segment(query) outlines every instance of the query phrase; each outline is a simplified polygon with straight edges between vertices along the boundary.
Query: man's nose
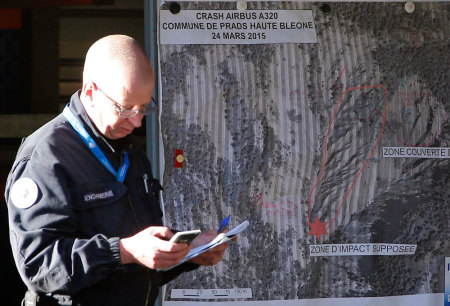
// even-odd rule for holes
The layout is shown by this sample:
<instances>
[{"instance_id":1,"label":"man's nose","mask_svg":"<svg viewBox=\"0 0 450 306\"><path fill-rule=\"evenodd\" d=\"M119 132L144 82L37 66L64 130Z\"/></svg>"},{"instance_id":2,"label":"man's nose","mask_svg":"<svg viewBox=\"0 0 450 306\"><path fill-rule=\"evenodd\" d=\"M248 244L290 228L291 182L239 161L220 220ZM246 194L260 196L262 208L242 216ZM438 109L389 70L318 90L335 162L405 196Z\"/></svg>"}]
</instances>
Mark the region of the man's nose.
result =
<instances>
[{"instance_id":1,"label":"man's nose","mask_svg":"<svg viewBox=\"0 0 450 306\"><path fill-rule=\"evenodd\" d=\"M128 118L129 122L136 128L139 128L142 124L142 120L144 117L144 115L140 113L138 113L138 114L132 117Z\"/></svg>"}]
</instances>

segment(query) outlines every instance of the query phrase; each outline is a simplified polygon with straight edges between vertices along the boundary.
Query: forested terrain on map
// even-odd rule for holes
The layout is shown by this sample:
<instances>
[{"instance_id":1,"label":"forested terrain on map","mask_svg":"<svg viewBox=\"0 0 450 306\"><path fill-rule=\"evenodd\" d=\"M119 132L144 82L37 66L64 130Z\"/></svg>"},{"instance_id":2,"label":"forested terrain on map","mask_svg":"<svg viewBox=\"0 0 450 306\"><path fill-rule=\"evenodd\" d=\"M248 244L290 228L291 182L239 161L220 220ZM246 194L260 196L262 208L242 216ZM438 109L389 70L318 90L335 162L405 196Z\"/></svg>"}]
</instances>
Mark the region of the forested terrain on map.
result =
<instances>
[{"instance_id":1,"label":"forested terrain on map","mask_svg":"<svg viewBox=\"0 0 450 306\"><path fill-rule=\"evenodd\" d=\"M450 6L448 2L417 2L414 13L406 13L402 3L329 3L275 2L248 2L247 10L312 10L318 43L187 45L160 45L161 132L164 155L163 195L167 226L180 229L215 229L223 218L231 214L230 227L249 219L250 225L237 242L230 244L223 262L215 267L206 267L182 276L168 285L165 298L170 300L170 290L174 288L252 288L253 300L273 300L328 297L387 296L443 292L444 282L443 268L445 256L450 256L450 163L448 158L439 158L425 149L450 148L449 112L450 108ZM310 256L310 245L354 243L417 244L414 255L392 256ZM180 2L182 10L234 10L237 4L228 2ZM401 147L414 149L416 157L392 157L388 150ZM174 168L174 150L183 150L183 168ZM160 10L168 10L168 4L163 4Z\"/></svg>"}]
</instances>

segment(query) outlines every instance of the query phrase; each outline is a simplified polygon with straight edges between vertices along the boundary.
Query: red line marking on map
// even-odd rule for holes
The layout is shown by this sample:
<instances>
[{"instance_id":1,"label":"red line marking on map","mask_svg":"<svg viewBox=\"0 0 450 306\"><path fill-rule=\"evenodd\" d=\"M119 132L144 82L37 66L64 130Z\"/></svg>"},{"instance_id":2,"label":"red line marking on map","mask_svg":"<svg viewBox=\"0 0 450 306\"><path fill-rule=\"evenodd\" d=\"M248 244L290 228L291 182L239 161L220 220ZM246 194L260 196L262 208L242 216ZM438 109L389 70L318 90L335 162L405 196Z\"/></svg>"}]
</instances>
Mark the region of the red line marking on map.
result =
<instances>
[{"instance_id":1,"label":"red line marking on map","mask_svg":"<svg viewBox=\"0 0 450 306\"><path fill-rule=\"evenodd\" d=\"M393 133L396 137L402 144L403 146L412 147L428 147L433 144L436 139L438 138L442 131L443 126L445 122L447 119L447 114L445 110L438 130L434 136L431 136L431 138L429 142L422 144L418 144L418 145L406 142L403 138L398 135L398 133L388 126L389 129L393 131Z\"/></svg>"},{"instance_id":2,"label":"red line marking on map","mask_svg":"<svg viewBox=\"0 0 450 306\"><path fill-rule=\"evenodd\" d=\"M341 95L338 100L325 137L324 144L324 160L318 177L309 195L308 202L308 224L310 227L310 231L307 235L316 235L317 239L320 239L320 236L329 233L327 231L336 220L343 206L351 192L354 186L360 177L363 171L367 166L372 158L383 134L386 122L387 113L388 93L387 88L381 84L376 85L347 88ZM382 88L385 93L385 100L384 111L382 115L382 127L379 133L376 141L368 157L358 172L350 187L345 194L343 199L334 217L331 222L321 222L317 216L314 223L311 222L312 204L312 197L315 189L322 178L327 160L327 144L330 133L342 99L344 95L351 91L356 90L372 89L373 88ZM340 82L345 68L344 68L338 81Z\"/></svg>"}]
</instances>

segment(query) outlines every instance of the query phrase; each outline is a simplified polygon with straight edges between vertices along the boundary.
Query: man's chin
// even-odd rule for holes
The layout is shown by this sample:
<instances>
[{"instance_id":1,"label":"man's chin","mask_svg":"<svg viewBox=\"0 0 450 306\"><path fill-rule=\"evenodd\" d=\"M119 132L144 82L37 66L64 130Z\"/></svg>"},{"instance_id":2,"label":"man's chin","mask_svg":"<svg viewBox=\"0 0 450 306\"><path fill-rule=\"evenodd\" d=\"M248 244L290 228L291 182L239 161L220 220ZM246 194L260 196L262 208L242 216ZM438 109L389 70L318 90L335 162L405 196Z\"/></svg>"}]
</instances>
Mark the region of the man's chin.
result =
<instances>
[{"instance_id":1,"label":"man's chin","mask_svg":"<svg viewBox=\"0 0 450 306\"><path fill-rule=\"evenodd\" d=\"M117 133L110 133L106 135L105 134L106 138L113 140L120 139L125 137L129 135L131 133L125 133L123 132L119 133L115 132Z\"/></svg>"},{"instance_id":2,"label":"man's chin","mask_svg":"<svg viewBox=\"0 0 450 306\"><path fill-rule=\"evenodd\" d=\"M117 132L115 136L116 136L116 139L123 138L131 134L133 130L121 129L121 130Z\"/></svg>"}]
</instances>

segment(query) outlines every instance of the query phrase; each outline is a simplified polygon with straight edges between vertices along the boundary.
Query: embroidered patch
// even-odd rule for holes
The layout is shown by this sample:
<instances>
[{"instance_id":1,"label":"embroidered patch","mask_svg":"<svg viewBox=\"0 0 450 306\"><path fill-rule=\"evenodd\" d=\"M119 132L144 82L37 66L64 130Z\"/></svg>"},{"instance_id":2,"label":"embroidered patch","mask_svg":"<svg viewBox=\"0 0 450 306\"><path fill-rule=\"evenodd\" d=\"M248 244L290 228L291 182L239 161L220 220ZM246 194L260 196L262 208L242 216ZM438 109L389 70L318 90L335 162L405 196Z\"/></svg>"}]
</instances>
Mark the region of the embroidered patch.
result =
<instances>
[{"instance_id":1,"label":"embroidered patch","mask_svg":"<svg viewBox=\"0 0 450 306\"><path fill-rule=\"evenodd\" d=\"M10 198L12 202L16 207L21 208L28 208L32 206L36 201L38 197L38 187L36 183L32 179L24 177L17 180L12 186Z\"/></svg>"},{"instance_id":2,"label":"embroidered patch","mask_svg":"<svg viewBox=\"0 0 450 306\"><path fill-rule=\"evenodd\" d=\"M84 201L87 202L91 202L93 201L106 199L114 197L114 193L113 190L109 190L104 192L98 193L93 193L85 194L84 197Z\"/></svg>"}]
</instances>

